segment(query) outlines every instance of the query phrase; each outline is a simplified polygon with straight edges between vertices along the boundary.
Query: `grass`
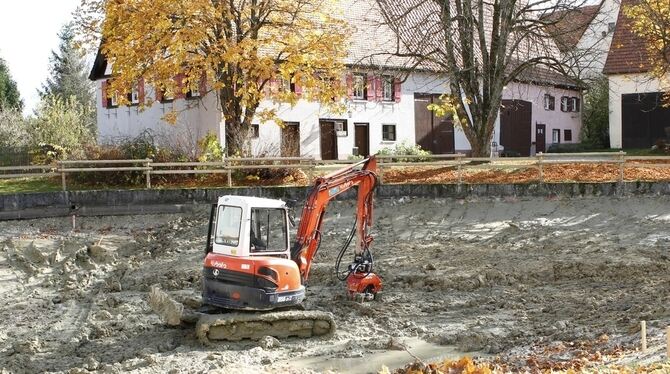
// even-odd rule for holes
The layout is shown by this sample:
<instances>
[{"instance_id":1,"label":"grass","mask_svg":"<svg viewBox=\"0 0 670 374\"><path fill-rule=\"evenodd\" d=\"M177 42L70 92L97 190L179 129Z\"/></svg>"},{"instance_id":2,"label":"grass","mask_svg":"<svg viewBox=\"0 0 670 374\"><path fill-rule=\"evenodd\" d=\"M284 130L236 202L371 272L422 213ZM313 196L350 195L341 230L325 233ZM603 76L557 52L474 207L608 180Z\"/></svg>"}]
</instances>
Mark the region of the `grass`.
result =
<instances>
[{"instance_id":1,"label":"grass","mask_svg":"<svg viewBox=\"0 0 670 374\"><path fill-rule=\"evenodd\" d=\"M52 178L23 178L21 179L16 179L0 180L0 194L8 194L28 192L48 192L61 190L61 185L60 181Z\"/></svg>"}]
</instances>

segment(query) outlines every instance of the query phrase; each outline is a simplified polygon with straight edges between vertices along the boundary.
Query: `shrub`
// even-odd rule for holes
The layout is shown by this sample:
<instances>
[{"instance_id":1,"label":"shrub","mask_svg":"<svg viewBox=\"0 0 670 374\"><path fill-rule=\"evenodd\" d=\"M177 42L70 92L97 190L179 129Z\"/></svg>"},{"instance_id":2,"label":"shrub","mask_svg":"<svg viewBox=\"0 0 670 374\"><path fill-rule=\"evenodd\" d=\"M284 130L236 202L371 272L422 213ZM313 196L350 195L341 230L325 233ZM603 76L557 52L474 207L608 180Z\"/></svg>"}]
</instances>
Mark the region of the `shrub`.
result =
<instances>
[{"instance_id":1,"label":"shrub","mask_svg":"<svg viewBox=\"0 0 670 374\"><path fill-rule=\"evenodd\" d=\"M208 132L207 135L198 141L199 154L198 161L203 162L209 162L222 161L224 153L224 150L219 141L217 136L214 133Z\"/></svg>"},{"instance_id":2,"label":"shrub","mask_svg":"<svg viewBox=\"0 0 670 374\"><path fill-rule=\"evenodd\" d=\"M414 144L409 144L404 141L397 144L393 147L386 147L381 149L377 155L392 156L414 155L421 156L428 156L432 153L423 149L418 145ZM399 157L401 158L394 158L391 160L399 162L411 162L415 161L417 162L430 160L427 158L410 158L410 159Z\"/></svg>"},{"instance_id":3,"label":"shrub","mask_svg":"<svg viewBox=\"0 0 670 374\"><path fill-rule=\"evenodd\" d=\"M28 133L31 145L35 151L36 162L47 162L54 159L79 158L84 156L83 145L95 143L95 134L90 130L95 127L91 124L91 117L87 109L73 98L65 100L57 97L45 97L37 108L34 118L29 119Z\"/></svg>"},{"instance_id":4,"label":"shrub","mask_svg":"<svg viewBox=\"0 0 670 374\"><path fill-rule=\"evenodd\" d=\"M559 144L553 144L548 147L547 153L574 153L587 152L604 151L599 146L588 143L561 143Z\"/></svg>"}]
</instances>

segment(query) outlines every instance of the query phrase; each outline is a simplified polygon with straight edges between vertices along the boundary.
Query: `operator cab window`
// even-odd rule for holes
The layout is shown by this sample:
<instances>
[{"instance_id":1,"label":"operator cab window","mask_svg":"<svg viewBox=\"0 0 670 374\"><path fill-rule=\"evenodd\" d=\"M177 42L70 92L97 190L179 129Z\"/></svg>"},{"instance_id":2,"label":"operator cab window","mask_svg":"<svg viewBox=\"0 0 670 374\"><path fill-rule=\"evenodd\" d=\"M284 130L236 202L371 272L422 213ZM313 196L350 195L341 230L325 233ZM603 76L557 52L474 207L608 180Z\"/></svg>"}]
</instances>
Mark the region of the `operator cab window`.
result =
<instances>
[{"instance_id":1,"label":"operator cab window","mask_svg":"<svg viewBox=\"0 0 670 374\"><path fill-rule=\"evenodd\" d=\"M284 252L288 247L286 214L284 209L276 208L253 208L251 216L250 243L250 253L267 252Z\"/></svg>"},{"instance_id":2,"label":"operator cab window","mask_svg":"<svg viewBox=\"0 0 670 374\"><path fill-rule=\"evenodd\" d=\"M215 243L227 246L238 246L239 242L242 214L242 210L240 207L226 206L220 206L218 209L215 237Z\"/></svg>"}]
</instances>

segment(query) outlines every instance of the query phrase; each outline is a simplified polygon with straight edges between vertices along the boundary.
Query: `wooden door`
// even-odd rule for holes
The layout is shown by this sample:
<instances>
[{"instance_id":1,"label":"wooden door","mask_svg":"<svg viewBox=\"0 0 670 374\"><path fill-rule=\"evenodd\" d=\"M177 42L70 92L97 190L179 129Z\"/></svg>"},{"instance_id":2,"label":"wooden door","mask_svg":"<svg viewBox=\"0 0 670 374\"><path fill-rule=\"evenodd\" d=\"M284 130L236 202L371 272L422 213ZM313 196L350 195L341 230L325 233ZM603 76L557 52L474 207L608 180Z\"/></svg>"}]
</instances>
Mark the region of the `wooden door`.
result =
<instances>
[{"instance_id":1,"label":"wooden door","mask_svg":"<svg viewBox=\"0 0 670 374\"><path fill-rule=\"evenodd\" d=\"M532 112L532 107L530 102L519 100L503 100L500 116L500 142L503 147L505 152L513 152L517 153L521 156L530 156L532 122L531 124Z\"/></svg>"},{"instance_id":2,"label":"wooden door","mask_svg":"<svg viewBox=\"0 0 670 374\"><path fill-rule=\"evenodd\" d=\"M454 127L452 119L444 119L444 117L434 129L433 133L434 135L434 139L432 151L433 153L440 154L455 153Z\"/></svg>"},{"instance_id":3,"label":"wooden door","mask_svg":"<svg viewBox=\"0 0 670 374\"><path fill-rule=\"evenodd\" d=\"M415 129L416 143L424 149L436 154L455 153L455 139L453 122L451 118L445 117L437 117L432 111L428 110L428 106L432 103L438 103L440 95L434 94L415 94Z\"/></svg>"},{"instance_id":4,"label":"wooden door","mask_svg":"<svg viewBox=\"0 0 670 374\"><path fill-rule=\"evenodd\" d=\"M320 121L320 136L321 158L323 160L335 160L338 158L337 139L336 135L334 122L330 121Z\"/></svg>"},{"instance_id":5,"label":"wooden door","mask_svg":"<svg viewBox=\"0 0 670 374\"><path fill-rule=\"evenodd\" d=\"M546 152L546 125L544 124L536 124L536 132L535 136L536 140L536 151L537 153L542 152Z\"/></svg>"},{"instance_id":6,"label":"wooden door","mask_svg":"<svg viewBox=\"0 0 670 374\"><path fill-rule=\"evenodd\" d=\"M432 113L428 109L428 107L431 103L431 95L415 94L414 110L415 114L415 129L416 143L422 148L426 150L432 151L433 147Z\"/></svg>"},{"instance_id":7,"label":"wooden door","mask_svg":"<svg viewBox=\"0 0 670 374\"><path fill-rule=\"evenodd\" d=\"M300 128L299 123L286 122L281 130L281 157L300 157L301 154L300 149Z\"/></svg>"},{"instance_id":8,"label":"wooden door","mask_svg":"<svg viewBox=\"0 0 670 374\"><path fill-rule=\"evenodd\" d=\"M369 156L369 124L356 123L355 126L355 145L358 149L358 154L365 157Z\"/></svg>"}]
</instances>

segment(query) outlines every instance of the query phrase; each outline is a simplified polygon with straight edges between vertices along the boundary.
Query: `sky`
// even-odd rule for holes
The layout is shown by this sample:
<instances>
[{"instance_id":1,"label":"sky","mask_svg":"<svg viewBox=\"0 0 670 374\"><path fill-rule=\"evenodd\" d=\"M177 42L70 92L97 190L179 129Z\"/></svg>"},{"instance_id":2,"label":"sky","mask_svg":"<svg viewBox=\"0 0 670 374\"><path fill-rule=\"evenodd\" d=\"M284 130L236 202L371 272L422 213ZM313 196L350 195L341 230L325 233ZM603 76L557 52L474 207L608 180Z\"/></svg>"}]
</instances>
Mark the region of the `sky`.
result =
<instances>
[{"instance_id":1,"label":"sky","mask_svg":"<svg viewBox=\"0 0 670 374\"><path fill-rule=\"evenodd\" d=\"M31 114L39 101L37 90L47 78L49 73L49 57L52 50L57 49L59 43L58 34L63 25L71 20L71 14L79 4L81 0L0 0L0 57L6 61L13 79L17 82L24 104L24 114Z\"/></svg>"}]
</instances>

